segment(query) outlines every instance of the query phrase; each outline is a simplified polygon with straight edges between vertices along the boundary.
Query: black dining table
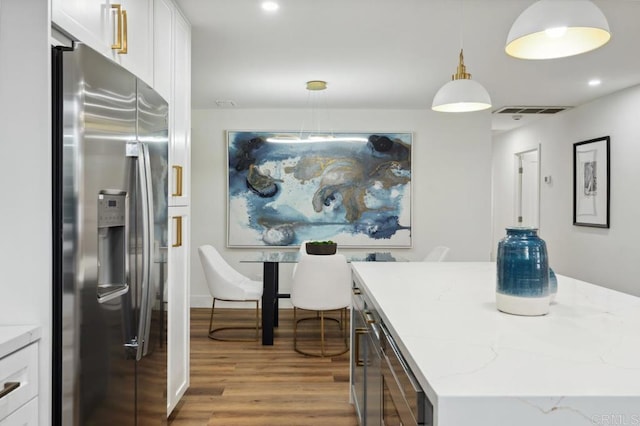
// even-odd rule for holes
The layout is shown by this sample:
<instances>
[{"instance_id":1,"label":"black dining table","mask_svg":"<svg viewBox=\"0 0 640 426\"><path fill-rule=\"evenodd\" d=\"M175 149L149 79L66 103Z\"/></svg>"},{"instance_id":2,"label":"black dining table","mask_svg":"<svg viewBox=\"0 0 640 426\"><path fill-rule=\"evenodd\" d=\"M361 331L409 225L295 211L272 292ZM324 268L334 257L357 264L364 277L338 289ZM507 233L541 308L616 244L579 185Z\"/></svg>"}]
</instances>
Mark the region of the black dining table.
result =
<instances>
[{"instance_id":1,"label":"black dining table","mask_svg":"<svg viewBox=\"0 0 640 426\"><path fill-rule=\"evenodd\" d=\"M290 298L290 294L282 293L279 292L279 264L284 263L298 263L300 256L299 251L264 251L249 253L244 259L240 260L241 263L263 263L263 269L262 322L262 345L273 345L274 335L274 328L278 326L278 321L279 299L284 298ZM376 252L358 253L353 252L351 253L340 253L346 256L348 262L369 261L387 262L404 261L406 260L393 255L387 252L381 253Z\"/></svg>"}]
</instances>

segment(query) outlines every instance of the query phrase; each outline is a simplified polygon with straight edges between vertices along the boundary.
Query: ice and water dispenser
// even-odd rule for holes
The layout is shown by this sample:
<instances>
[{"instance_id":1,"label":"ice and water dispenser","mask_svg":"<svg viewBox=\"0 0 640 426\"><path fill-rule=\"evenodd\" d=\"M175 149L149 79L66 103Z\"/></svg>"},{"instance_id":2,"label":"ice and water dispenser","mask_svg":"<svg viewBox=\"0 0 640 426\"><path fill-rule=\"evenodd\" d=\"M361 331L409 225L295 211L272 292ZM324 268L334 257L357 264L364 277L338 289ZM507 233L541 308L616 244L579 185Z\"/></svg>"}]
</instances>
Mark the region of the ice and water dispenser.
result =
<instances>
[{"instance_id":1,"label":"ice and water dispenser","mask_svg":"<svg viewBox=\"0 0 640 426\"><path fill-rule=\"evenodd\" d=\"M108 190L101 190L98 195L98 277L97 294L98 302L103 303L128 292L127 277L127 219L126 215L128 199L126 191Z\"/></svg>"}]
</instances>

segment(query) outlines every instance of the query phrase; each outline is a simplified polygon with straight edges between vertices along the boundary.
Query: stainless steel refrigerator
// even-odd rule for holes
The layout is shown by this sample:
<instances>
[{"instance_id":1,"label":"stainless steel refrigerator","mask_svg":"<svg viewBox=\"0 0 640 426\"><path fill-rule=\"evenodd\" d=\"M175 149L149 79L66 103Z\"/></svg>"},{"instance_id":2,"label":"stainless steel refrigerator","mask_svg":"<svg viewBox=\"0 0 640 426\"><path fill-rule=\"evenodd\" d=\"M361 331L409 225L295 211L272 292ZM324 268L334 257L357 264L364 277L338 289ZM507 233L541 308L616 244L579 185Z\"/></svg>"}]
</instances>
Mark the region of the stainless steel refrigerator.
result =
<instances>
[{"instance_id":1,"label":"stainless steel refrigerator","mask_svg":"<svg viewBox=\"0 0 640 426\"><path fill-rule=\"evenodd\" d=\"M168 104L148 86L124 69L86 46L79 44L71 48L52 47L53 133L53 313L53 387L52 424L76 426L101 425L165 425L167 406L165 260L167 241L167 190Z\"/></svg>"}]
</instances>

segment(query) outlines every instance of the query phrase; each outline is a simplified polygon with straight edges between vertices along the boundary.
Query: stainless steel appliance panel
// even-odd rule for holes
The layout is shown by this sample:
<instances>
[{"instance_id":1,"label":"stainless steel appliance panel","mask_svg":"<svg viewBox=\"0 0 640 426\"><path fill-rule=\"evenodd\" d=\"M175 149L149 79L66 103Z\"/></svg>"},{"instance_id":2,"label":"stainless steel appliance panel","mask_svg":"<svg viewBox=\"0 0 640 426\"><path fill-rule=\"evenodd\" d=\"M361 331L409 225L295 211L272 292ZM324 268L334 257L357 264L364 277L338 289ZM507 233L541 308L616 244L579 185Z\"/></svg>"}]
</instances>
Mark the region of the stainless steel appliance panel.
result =
<instances>
[{"instance_id":1,"label":"stainless steel appliance panel","mask_svg":"<svg viewBox=\"0 0 640 426\"><path fill-rule=\"evenodd\" d=\"M126 142L135 137L135 120L136 82L127 72L107 62L96 53L81 46L74 52L68 52L63 63L63 100L64 104L63 127L64 207L63 222L66 232L65 245L63 311L63 393L68 399L63 401L62 423L66 425L135 424L135 364L127 358L123 344L131 334L131 325L134 321L129 300L125 297L118 297L98 303L98 209L100 192L108 189L126 192L126 162L123 154Z\"/></svg>"},{"instance_id":2,"label":"stainless steel appliance panel","mask_svg":"<svg viewBox=\"0 0 640 426\"><path fill-rule=\"evenodd\" d=\"M380 322L373 311L367 310L365 316L367 325L366 342L366 358L367 362L366 367L366 376L365 380L367 389L365 406L366 416L365 424L368 426L382 425L382 378L381 374L382 356L382 351L380 345Z\"/></svg>"},{"instance_id":3,"label":"stainless steel appliance panel","mask_svg":"<svg viewBox=\"0 0 640 426\"><path fill-rule=\"evenodd\" d=\"M353 323L352 332L353 345L351 357L351 389L353 400L360 425L367 426L380 426L382 422L382 379L381 375L382 351L380 344L381 333L380 328L381 322L368 299L361 289L354 284L352 302L352 319Z\"/></svg>"},{"instance_id":4,"label":"stainless steel appliance panel","mask_svg":"<svg viewBox=\"0 0 640 426\"><path fill-rule=\"evenodd\" d=\"M60 412L61 425L107 425L166 424L166 333L156 333L154 338L151 331L164 329L164 324L153 327L154 314L164 309L158 265L154 262L154 248L166 247L166 173L151 171L155 168L166 168L167 154L166 102L155 103L157 96L128 72L85 46L79 45L72 51L65 51L61 56L61 75L53 76L59 81L61 102L54 101L54 112L61 120L59 135L54 134L54 149L60 143L61 160L53 167L62 167L59 200L54 199L54 208L59 210L59 244L54 231L54 251L61 251L61 273L54 280L54 301L60 299L60 330L53 340L60 342L61 355L53 369L61 371L58 383L62 396L59 408L54 407L53 413ZM146 356L153 361L153 369L141 362ZM146 390L149 382L154 384L154 391L149 395ZM133 145L142 155L130 155ZM127 212L120 221L122 203ZM56 105L61 106L62 112L56 114Z\"/></svg>"},{"instance_id":5,"label":"stainless steel appliance panel","mask_svg":"<svg viewBox=\"0 0 640 426\"><path fill-rule=\"evenodd\" d=\"M383 391L383 413L385 425L432 425L433 416L432 407L424 392L406 363L389 331L383 326L381 340L383 353L382 372L384 386Z\"/></svg>"}]
</instances>

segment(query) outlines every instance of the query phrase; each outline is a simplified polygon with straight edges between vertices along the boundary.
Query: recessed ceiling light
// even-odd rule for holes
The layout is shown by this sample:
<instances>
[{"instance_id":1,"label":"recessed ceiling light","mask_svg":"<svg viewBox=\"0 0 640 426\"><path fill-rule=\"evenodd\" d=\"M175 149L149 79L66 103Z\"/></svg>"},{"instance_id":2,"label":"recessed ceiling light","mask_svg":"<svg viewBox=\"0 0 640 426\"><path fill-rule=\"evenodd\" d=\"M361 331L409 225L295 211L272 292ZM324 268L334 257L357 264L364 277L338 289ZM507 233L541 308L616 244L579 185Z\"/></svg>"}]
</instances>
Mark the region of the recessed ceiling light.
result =
<instances>
[{"instance_id":1,"label":"recessed ceiling light","mask_svg":"<svg viewBox=\"0 0 640 426\"><path fill-rule=\"evenodd\" d=\"M279 8L279 4L273 1L263 1L261 5L262 9L268 12L274 12L278 10Z\"/></svg>"},{"instance_id":2,"label":"recessed ceiling light","mask_svg":"<svg viewBox=\"0 0 640 426\"><path fill-rule=\"evenodd\" d=\"M594 86L598 86L602 83L600 79L593 79L588 82L588 85L593 87Z\"/></svg>"}]
</instances>

